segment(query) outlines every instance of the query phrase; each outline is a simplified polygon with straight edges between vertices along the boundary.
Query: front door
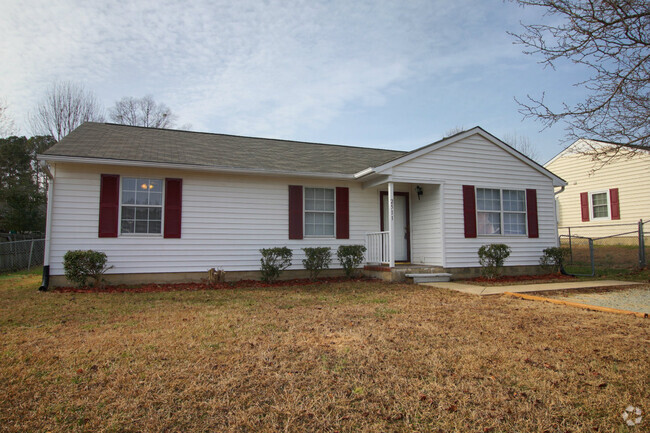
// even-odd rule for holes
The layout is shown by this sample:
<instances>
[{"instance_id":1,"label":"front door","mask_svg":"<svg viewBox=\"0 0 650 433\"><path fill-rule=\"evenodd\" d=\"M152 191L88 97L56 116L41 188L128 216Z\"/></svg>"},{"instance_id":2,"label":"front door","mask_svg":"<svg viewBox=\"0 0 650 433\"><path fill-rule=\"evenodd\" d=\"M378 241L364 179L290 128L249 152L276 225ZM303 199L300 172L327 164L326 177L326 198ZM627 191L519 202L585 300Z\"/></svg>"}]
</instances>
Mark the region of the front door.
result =
<instances>
[{"instance_id":1,"label":"front door","mask_svg":"<svg viewBox=\"0 0 650 433\"><path fill-rule=\"evenodd\" d=\"M409 218L409 212L408 193L404 192L394 192L394 211L395 233L394 237L395 245L395 262L410 262L410 241ZM387 192L381 191L381 231L388 231L389 227L389 215L388 196Z\"/></svg>"}]
</instances>

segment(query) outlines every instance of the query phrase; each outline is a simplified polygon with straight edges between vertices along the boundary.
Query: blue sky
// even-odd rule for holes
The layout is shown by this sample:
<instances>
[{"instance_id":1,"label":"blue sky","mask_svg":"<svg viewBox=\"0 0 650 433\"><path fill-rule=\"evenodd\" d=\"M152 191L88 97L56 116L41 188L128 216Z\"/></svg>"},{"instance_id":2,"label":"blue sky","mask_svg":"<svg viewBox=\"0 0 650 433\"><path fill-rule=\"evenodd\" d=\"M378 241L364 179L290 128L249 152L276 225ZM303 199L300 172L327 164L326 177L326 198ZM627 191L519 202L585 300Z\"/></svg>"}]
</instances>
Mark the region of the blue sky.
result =
<instances>
[{"instance_id":1,"label":"blue sky","mask_svg":"<svg viewBox=\"0 0 650 433\"><path fill-rule=\"evenodd\" d=\"M520 21L534 24L546 19L541 11L498 0L473 0L329 1L305 0L171 1L167 0L122 2L102 1L6 1L0 1L0 93L22 134L31 134L26 118L54 80L73 80L94 91L107 108L122 97L152 94L157 101L166 103L179 117L178 125L190 123L192 130L353 145L410 150L442 138L450 128L480 126L499 137L509 134L525 135L536 147L543 163L566 146L562 125L540 132L542 125L532 120L523 121L514 98L525 99L527 94L540 96L545 90L551 103L584 99L584 91L571 85L587 78L586 72L571 64L560 64L555 70L542 68L537 57L526 55L505 31L520 31Z\"/></svg>"}]
</instances>

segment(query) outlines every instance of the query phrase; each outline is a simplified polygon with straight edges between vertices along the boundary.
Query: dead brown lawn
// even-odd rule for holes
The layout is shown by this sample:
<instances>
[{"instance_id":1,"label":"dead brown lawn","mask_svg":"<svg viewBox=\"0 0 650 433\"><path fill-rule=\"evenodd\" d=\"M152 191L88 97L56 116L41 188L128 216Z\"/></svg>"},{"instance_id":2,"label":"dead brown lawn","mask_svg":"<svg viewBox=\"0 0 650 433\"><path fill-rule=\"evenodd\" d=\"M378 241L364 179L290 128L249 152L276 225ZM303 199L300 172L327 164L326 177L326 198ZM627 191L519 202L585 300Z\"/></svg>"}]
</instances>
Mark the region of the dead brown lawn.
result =
<instances>
[{"instance_id":1,"label":"dead brown lawn","mask_svg":"<svg viewBox=\"0 0 650 433\"><path fill-rule=\"evenodd\" d=\"M650 407L650 320L592 312L504 297L477 297L423 287L367 282L326 284L313 286L192 292L87 294L38 293L38 277L0 280L0 431L186 432L191 431L326 431L599 432L648 430ZM621 413L630 404L641 407L647 416L634 430L623 425Z\"/></svg>"}]
</instances>

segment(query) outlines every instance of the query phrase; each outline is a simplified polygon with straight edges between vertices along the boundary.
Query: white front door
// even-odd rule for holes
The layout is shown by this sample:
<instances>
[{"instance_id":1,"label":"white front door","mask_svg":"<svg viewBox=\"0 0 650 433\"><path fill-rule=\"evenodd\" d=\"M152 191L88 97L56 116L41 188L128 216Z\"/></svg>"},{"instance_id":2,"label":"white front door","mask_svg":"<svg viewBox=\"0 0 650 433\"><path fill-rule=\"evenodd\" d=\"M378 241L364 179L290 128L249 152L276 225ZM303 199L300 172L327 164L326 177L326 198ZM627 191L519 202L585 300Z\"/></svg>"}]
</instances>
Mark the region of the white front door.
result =
<instances>
[{"instance_id":1,"label":"white front door","mask_svg":"<svg viewBox=\"0 0 650 433\"><path fill-rule=\"evenodd\" d=\"M408 195L394 195L394 211L395 233L394 237L395 245L395 261L409 261L409 232L408 209ZM389 221L390 209L388 205L388 196L384 194L382 198L383 222L383 230L388 232L389 226Z\"/></svg>"}]
</instances>

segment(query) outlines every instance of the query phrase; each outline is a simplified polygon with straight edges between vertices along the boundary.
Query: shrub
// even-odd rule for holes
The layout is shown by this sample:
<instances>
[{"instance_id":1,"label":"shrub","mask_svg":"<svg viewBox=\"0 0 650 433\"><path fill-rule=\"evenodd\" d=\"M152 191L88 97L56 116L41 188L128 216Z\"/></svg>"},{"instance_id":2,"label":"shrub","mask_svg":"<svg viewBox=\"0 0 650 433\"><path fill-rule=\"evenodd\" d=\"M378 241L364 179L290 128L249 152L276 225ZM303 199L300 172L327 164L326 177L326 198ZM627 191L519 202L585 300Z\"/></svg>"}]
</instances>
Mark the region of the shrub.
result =
<instances>
[{"instance_id":1,"label":"shrub","mask_svg":"<svg viewBox=\"0 0 650 433\"><path fill-rule=\"evenodd\" d=\"M261 263L261 268L262 280L266 282L273 282L277 280L281 272L283 271L291 265L292 251L287 247L274 247L276 248L259 249L260 253L262 254Z\"/></svg>"},{"instance_id":2,"label":"shrub","mask_svg":"<svg viewBox=\"0 0 650 433\"><path fill-rule=\"evenodd\" d=\"M551 247L543 250L543 254L539 261L542 268L550 272L558 273L562 269L564 262L565 257L568 255L569 251L567 248L557 247Z\"/></svg>"},{"instance_id":3,"label":"shrub","mask_svg":"<svg viewBox=\"0 0 650 433\"><path fill-rule=\"evenodd\" d=\"M317 279L319 273L324 269L328 269L332 259L331 256L331 249L328 247L317 247L313 248L303 248L306 258L302 260L303 265L305 269L309 270L310 274L310 279L315 280Z\"/></svg>"},{"instance_id":4,"label":"shrub","mask_svg":"<svg viewBox=\"0 0 650 433\"><path fill-rule=\"evenodd\" d=\"M351 277L359 266L363 263L366 247L362 245L340 245L337 251L337 256L340 263L344 270L347 277Z\"/></svg>"},{"instance_id":5,"label":"shrub","mask_svg":"<svg viewBox=\"0 0 650 433\"><path fill-rule=\"evenodd\" d=\"M481 271L482 275L490 279L497 278L501 273L505 261L510 254L511 250L509 246L505 244L490 244L481 246L478 251L479 263L482 267Z\"/></svg>"},{"instance_id":6,"label":"shrub","mask_svg":"<svg viewBox=\"0 0 650 433\"><path fill-rule=\"evenodd\" d=\"M88 250L70 250L64 256L64 265L65 275L68 280L80 286L86 286L89 278L94 279L94 286L103 287L103 274L114 266L106 266L107 258L106 254L100 251Z\"/></svg>"}]
</instances>

